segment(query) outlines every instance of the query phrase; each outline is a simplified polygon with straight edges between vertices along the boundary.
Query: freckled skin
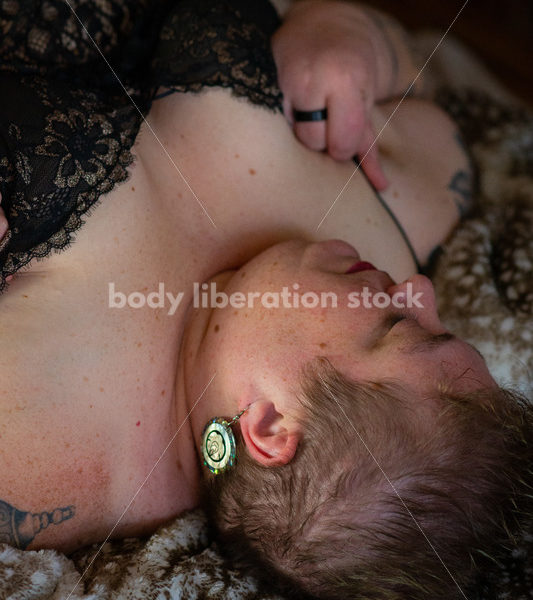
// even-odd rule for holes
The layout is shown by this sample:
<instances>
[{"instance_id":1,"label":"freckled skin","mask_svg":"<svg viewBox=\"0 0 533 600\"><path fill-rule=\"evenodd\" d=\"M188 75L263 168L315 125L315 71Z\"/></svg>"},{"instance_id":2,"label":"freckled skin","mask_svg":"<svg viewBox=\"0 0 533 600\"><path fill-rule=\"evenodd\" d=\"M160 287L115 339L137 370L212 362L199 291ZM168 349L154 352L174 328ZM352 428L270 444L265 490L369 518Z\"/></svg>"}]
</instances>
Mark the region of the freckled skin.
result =
<instances>
[{"instance_id":1,"label":"freckled skin","mask_svg":"<svg viewBox=\"0 0 533 600\"><path fill-rule=\"evenodd\" d=\"M166 145L218 227L215 231L170 162L161 159L161 148L150 135L140 135L135 149L141 159L132 166L129 184L116 186L88 219L68 252L54 254L13 282L0 310L3 350L2 407L4 418L0 423L3 486L0 499L22 513L35 514L75 505L74 517L40 531L29 548L55 547L64 551L105 538L203 389L218 367L209 357L198 377L195 351L189 346L180 347L182 326L187 322L185 302L172 318L163 310L109 310L106 296L111 275L120 291L154 291L163 280L174 293L248 262L274 245L297 237L315 241L336 238L354 243L365 259L401 280L412 273L412 260L400 235L361 174L354 177L343 201L339 201L317 233L317 224L353 171L353 165L334 162L305 148L294 137L282 116L237 102L223 90L198 95L175 94L155 105L151 115L155 129L164 133ZM236 399L226 391L242 389L243 377L257 371L257 380L278 388L278 377L292 387L297 359L316 353L335 328L317 312L317 318L293 323L300 311L241 312L228 307L227 315L234 315L247 344L236 343L231 322L211 322L206 338L234 345L236 369L231 369L227 353L213 383L217 406L201 401L157 468L113 535L122 536L149 533L156 525L196 505L200 473L193 441L213 414L237 414L220 406L220 398ZM458 213L448 185L454 172L466 169L452 139L443 152L443 141L452 137L449 124L441 122L437 155L419 149L418 139L427 140L424 123L436 116L418 103L410 114L405 103L379 140L384 150L393 193L388 197L421 255L453 225ZM258 271L250 266L238 281L252 290L272 288L279 278L270 272L284 265L287 257L271 254L262 272L261 289L253 283ZM311 326L309 345L279 336L279 331L291 329L299 336ZM263 334L272 330L272 350L262 365L254 349L265 348ZM191 392L191 406L185 406L183 387L173 388L185 379L200 388ZM457 156L427 176L425 167L453 151ZM260 171L230 161L241 157L237 150L245 152L246 161L268 166ZM454 212L427 219L441 204ZM177 366L189 359L185 378L177 377ZM238 378L227 388L222 385L226 371ZM376 118L383 124L396 103ZM414 209L422 230L408 219ZM341 331L353 326L350 312ZM175 472L178 453L184 472ZM16 360L23 347L27 348L24 361ZM330 343L331 353L337 352L337 341ZM49 332L65 332L64 339ZM223 138L212 139L217 130Z\"/></svg>"},{"instance_id":2,"label":"freckled skin","mask_svg":"<svg viewBox=\"0 0 533 600\"><path fill-rule=\"evenodd\" d=\"M29 469L34 462L40 466L33 479L32 486L39 490L39 497L29 500L16 494L9 498L0 498L0 541L22 549L33 549L36 543L39 548L62 546L66 552L80 543L74 538L63 544L54 542L54 537L58 535L66 528L71 528L71 532L77 529L76 519L81 516L90 519L96 519L105 509L105 503L96 498L91 504L80 507L70 500L76 495L72 492L65 494L65 484L69 484L69 489L83 489L89 481L98 487L109 488L110 476L107 461L101 452L83 453L84 444L81 453L79 448L67 442L65 446L63 470L55 471L53 481L40 454L35 461L26 462ZM5 490L14 489L13 483L7 478ZM74 452L76 460L71 460Z\"/></svg>"}]
</instances>

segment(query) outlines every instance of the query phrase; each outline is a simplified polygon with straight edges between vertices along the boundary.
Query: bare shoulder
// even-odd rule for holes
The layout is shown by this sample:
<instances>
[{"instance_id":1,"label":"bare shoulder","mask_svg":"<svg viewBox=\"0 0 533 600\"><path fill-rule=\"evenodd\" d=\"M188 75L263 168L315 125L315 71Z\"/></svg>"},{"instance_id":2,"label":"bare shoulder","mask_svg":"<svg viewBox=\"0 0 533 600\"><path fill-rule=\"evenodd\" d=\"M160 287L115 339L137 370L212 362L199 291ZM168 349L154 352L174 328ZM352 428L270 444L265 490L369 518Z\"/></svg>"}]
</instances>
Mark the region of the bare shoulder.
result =
<instances>
[{"instance_id":1,"label":"bare shoulder","mask_svg":"<svg viewBox=\"0 0 533 600\"><path fill-rule=\"evenodd\" d=\"M375 125L378 132L384 127L380 142L380 149L391 184L382 195L404 228L412 243L421 264L426 262L434 248L447 239L461 218L468 213L472 206L473 171L469 156L462 142L457 126L445 112L432 102L419 99L407 99L397 109L397 102L381 106L377 112Z\"/></svg>"}]
</instances>

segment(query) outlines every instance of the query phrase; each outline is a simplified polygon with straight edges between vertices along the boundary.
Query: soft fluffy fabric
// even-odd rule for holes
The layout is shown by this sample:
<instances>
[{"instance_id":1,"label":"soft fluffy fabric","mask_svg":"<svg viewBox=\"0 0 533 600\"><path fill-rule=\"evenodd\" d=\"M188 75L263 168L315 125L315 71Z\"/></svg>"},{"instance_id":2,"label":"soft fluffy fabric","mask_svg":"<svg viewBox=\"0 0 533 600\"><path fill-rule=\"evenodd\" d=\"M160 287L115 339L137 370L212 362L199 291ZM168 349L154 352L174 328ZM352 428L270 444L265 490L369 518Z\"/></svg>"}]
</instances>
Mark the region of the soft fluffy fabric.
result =
<instances>
[{"instance_id":1,"label":"soft fluffy fabric","mask_svg":"<svg viewBox=\"0 0 533 600\"><path fill-rule=\"evenodd\" d=\"M441 92L440 100L457 118L480 166L481 193L479 214L463 224L445 247L434 277L442 316L449 328L474 344L482 351L500 383L516 385L531 395L533 351L533 118L529 113L500 104L479 93L457 91ZM54 551L24 552L0 545L0 599L25 600L63 599L82 600L177 599L272 600L278 597L256 587L254 581L225 564L215 542L210 538L203 512L194 511L177 519L146 540L123 540L85 549L68 558ZM513 550L467 593L468 600L524 600L531 598L533 537L526 532L518 547Z\"/></svg>"},{"instance_id":2,"label":"soft fluffy fabric","mask_svg":"<svg viewBox=\"0 0 533 600\"><path fill-rule=\"evenodd\" d=\"M533 375L533 114L520 109L512 109L491 100L489 96L472 90L458 91L444 90L439 95L439 102L451 112L460 126L479 168L480 191L476 216L465 221L445 246L433 279L439 304L439 311L449 329L474 344L484 355L491 371L501 385L513 385L531 398Z\"/></svg>"}]
</instances>

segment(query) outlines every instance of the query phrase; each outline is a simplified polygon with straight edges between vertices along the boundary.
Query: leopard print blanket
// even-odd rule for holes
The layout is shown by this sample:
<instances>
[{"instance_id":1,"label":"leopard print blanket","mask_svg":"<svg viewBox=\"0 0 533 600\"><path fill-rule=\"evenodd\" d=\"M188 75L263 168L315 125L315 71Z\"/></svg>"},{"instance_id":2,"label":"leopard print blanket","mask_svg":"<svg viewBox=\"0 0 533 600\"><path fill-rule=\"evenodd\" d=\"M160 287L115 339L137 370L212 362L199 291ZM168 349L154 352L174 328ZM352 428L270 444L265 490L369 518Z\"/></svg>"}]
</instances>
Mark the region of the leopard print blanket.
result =
<instances>
[{"instance_id":1,"label":"leopard print blanket","mask_svg":"<svg viewBox=\"0 0 533 600\"><path fill-rule=\"evenodd\" d=\"M479 169L480 189L476 216L464 222L445 247L433 278L439 303L439 310L449 329L471 342L483 353L491 371L501 385L514 386L531 398L533 379L533 114L519 109L511 109L478 92L442 90L437 99L452 115L460 127Z\"/></svg>"},{"instance_id":2,"label":"leopard print blanket","mask_svg":"<svg viewBox=\"0 0 533 600\"><path fill-rule=\"evenodd\" d=\"M501 384L512 384L531 395L533 355L533 114L498 103L479 93L448 91L440 93L440 102L457 120L480 168L479 208L476 215L463 223L446 246L439 260L434 277L442 317L450 329L471 342L482 351L492 371ZM181 516L148 538L115 541L81 550L68 557L54 551L24 552L0 544L0 598L16 600L67 600L198 599L273 600L279 597L262 588L250 577L233 569L223 558L208 531L205 515L198 510ZM478 582L468 597L472 600L525 600L532 597L533 535L525 532L520 545Z\"/></svg>"}]
</instances>

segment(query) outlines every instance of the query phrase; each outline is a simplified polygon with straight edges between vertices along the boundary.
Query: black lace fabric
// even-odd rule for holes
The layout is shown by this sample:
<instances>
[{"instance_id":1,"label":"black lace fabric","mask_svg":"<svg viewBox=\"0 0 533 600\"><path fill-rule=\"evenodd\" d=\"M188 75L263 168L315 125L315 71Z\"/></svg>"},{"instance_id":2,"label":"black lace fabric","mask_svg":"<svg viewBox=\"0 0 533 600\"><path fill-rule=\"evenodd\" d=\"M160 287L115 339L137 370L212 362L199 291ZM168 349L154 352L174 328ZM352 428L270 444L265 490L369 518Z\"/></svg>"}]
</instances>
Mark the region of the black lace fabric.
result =
<instances>
[{"instance_id":1,"label":"black lace fabric","mask_svg":"<svg viewBox=\"0 0 533 600\"><path fill-rule=\"evenodd\" d=\"M270 3L245 0L220 0L216 2L199 2L195 0L182 1L170 12L161 30L157 52L152 64L154 81L159 86L164 86L179 92L199 91L205 87L218 86L232 89L234 95L246 98L253 103L281 111L281 93L278 88L275 64L270 49L270 38L279 24L277 15Z\"/></svg>"},{"instance_id":2,"label":"black lace fabric","mask_svg":"<svg viewBox=\"0 0 533 600\"><path fill-rule=\"evenodd\" d=\"M155 90L162 86L178 91L198 92L207 86L230 87L235 94L272 109L281 110L281 95L277 87L274 63L270 51L269 39L278 24L276 12L267 1L163 0L68 0L0 0L0 189L3 209L9 224L9 236L0 251L0 293L6 288L6 279L34 259L44 258L54 250L62 250L72 242L74 233L102 195L127 178L127 168L133 161L131 150L144 115L148 112Z\"/></svg>"},{"instance_id":3,"label":"black lace fabric","mask_svg":"<svg viewBox=\"0 0 533 600\"><path fill-rule=\"evenodd\" d=\"M71 90L67 85L52 84L40 76L1 76L3 90L7 92L1 100L0 119L0 186L2 193L2 206L9 224L11 237L0 258L2 266L1 290L5 285L5 277L15 272L34 258L46 257L52 249L61 250L71 241L71 234L81 226L83 214L105 193L127 176L126 167L133 161L129 149L133 144L139 125L139 119L126 103L114 109L102 101L96 93L80 89Z\"/></svg>"}]
</instances>

